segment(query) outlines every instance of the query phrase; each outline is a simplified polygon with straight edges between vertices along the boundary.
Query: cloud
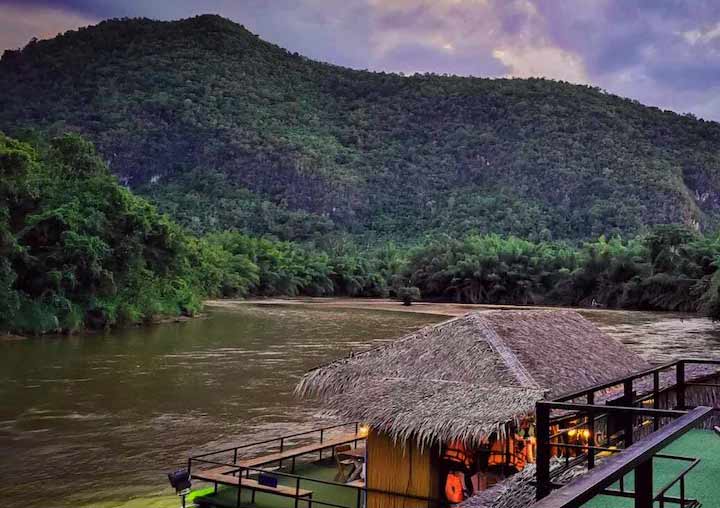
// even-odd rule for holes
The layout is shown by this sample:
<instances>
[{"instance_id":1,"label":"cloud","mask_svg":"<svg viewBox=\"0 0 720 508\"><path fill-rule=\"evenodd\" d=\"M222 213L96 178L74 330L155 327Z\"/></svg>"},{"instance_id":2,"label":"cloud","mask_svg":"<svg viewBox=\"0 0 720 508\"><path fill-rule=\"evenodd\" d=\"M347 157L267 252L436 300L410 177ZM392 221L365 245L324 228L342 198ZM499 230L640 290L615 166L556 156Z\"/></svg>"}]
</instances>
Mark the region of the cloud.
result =
<instances>
[{"instance_id":1,"label":"cloud","mask_svg":"<svg viewBox=\"0 0 720 508\"><path fill-rule=\"evenodd\" d=\"M720 23L718 23L706 29L699 28L679 33L691 46L698 44L706 44L711 42L720 37Z\"/></svg>"},{"instance_id":2,"label":"cloud","mask_svg":"<svg viewBox=\"0 0 720 508\"><path fill-rule=\"evenodd\" d=\"M511 47L494 49L493 55L509 68L508 76L524 78L544 76L579 84L585 84L589 83L581 58L576 55L555 47L525 48L516 48Z\"/></svg>"},{"instance_id":3,"label":"cloud","mask_svg":"<svg viewBox=\"0 0 720 508\"><path fill-rule=\"evenodd\" d=\"M30 8L13 5L3 5L0 20L0 51L7 49L17 49L22 47L34 37L40 39L50 38L68 30L97 23L98 19L60 10L50 7L39 6Z\"/></svg>"},{"instance_id":4,"label":"cloud","mask_svg":"<svg viewBox=\"0 0 720 508\"><path fill-rule=\"evenodd\" d=\"M141 16L162 19L175 19L209 12L221 14L245 25L264 39L312 58L354 68L412 73L429 72L495 77L506 76L539 76L594 85L641 102L709 118L720 119L719 93L720 89L720 0L574 0L570 3L553 0L176 0L169 2L133 0L0 0L0 47L18 47L34 36L51 36L60 31L108 17Z\"/></svg>"}]
</instances>

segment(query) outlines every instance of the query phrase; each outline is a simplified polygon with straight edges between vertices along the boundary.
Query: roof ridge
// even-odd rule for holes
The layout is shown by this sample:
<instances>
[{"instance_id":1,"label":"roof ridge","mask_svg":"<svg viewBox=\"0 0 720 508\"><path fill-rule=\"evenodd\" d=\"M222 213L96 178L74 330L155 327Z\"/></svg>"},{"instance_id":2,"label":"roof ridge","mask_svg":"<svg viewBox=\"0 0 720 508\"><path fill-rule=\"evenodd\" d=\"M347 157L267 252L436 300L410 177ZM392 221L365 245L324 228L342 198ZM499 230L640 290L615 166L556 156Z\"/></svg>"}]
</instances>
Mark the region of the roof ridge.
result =
<instances>
[{"instance_id":1,"label":"roof ridge","mask_svg":"<svg viewBox=\"0 0 720 508\"><path fill-rule=\"evenodd\" d=\"M485 340L494 352L495 351L505 363L522 387L542 389L532 376L509 346L502 340L491 325L484 319L481 318L476 321L485 331Z\"/></svg>"}]
</instances>

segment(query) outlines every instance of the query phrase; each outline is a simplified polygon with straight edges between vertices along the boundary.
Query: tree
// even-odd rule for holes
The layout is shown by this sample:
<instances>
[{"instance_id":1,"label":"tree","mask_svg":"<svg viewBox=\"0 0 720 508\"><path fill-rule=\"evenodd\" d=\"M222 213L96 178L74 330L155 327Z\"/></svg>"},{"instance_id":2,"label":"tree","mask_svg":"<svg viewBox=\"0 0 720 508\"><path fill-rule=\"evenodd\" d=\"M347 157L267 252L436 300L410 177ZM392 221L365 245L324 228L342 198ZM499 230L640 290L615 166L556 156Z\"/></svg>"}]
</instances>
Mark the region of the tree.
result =
<instances>
[{"instance_id":1,"label":"tree","mask_svg":"<svg viewBox=\"0 0 720 508\"><path fill-rule=\"evenodd\" d=\"M405 286L398 289L398 299L402 301L404 306L409 306L413 303L411 302L420 300L421 296L420 290L416 286L409 287Z\"/></svg>"}]
</instances>

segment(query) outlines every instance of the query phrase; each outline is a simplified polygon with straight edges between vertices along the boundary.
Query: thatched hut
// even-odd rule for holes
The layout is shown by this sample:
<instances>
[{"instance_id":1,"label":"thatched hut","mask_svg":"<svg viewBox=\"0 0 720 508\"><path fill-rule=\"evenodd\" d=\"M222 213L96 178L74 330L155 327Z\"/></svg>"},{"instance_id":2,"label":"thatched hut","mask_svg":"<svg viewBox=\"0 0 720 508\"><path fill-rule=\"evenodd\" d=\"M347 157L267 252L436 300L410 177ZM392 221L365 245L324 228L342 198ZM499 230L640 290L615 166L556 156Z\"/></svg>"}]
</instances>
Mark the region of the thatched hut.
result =
<instances>
[{"instance_id":1,"label":"thatched hut","mask_svg":"<svg viewBox=\"0 0 720 508\"><path fill-rule=\"evenodd\" d=\"M537 401L614 379L647 368L648 364L574 311L501 311L470 314L422 329L393 342L331 363L308 372L297 387L299 395L319 397L327 409L339 417L362 421L370 425L367 447L367 487L438 499L449 479L448 459L457 459L457 452L474 464L479 455L480 470L500 465L501 476L532 461L532 415ZM412 506L405 500L379 495L369 495L368 508ZM474 484L476 490L488 486L479 479Z\"/></svg>"}]
</instances>

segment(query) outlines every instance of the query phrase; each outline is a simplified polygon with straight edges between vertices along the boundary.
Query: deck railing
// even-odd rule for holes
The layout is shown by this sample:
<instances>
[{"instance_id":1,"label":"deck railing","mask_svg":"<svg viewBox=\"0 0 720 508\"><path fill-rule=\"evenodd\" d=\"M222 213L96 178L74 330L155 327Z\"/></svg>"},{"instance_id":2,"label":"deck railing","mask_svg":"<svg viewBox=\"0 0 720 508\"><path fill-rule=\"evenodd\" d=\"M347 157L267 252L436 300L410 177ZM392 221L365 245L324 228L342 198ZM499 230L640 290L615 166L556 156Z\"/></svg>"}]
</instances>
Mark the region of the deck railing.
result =
<instances>
[{"instance_id":1,"label":"deck railing","mask_svg":"<svg viewBox=\"0 0 720 508\"><path fill-rule=\"evenodd\" d=\"M536 406L537 451L536 496L538 500L546 498L554 488L561 487L553 482L553 478L569 468L584 463L589 470L594 469L597 453L615 454L612 460L626 466L637 458L628 451L639 449L633 445L638 429L648 429L652 421L652 433L637 443L644 447L658 435L665 437L668 444L690 428L677 427L678 422L686 422L688 417L692 417L694 426L718 409L701 406L690 412L686 404L686 389L693 386L720 388L720 384L703 382L715 373L699 372L699 380L688 381L686 377L689 365L720 365L720 360L702 359L681 359L628 376L563 395L551 401L540 401ZM692 463L657 495L652 495L652 483L642 483L642 476L638 477L640 482L633 493L623 491L622 476L615 479L620 481L620 491L594 486L591 492L579 492L574 481L572 493L584 496L590 493L595 496L599 493L635 498L637 507L651 507L655 500L662 506L666 503L680 503L679 499L666 495L668 490L679 483L684 504L685 500L685 476L697 463L696 459L673 457L677 460L687 460ZM597 423L605 420L609 432L611 418L619 429L612 435L607 435L604 447L595 442ZM658 450L649 451L645 449L637 470L652 477L652 457ZM588 430L587 444L575 444L564 442L564 437L576 429ZM551 457L553 449L565 451L566 465L551 470ZM580 506L564 499L559 505L554 495L551 502L537 505L558 508ZM674 393L676 403L673 408L661 408L661 397ZM561 425L569 422L573 424L552 434L551 425ZM633 389L636 382L645 385L639 394ZM635 425L638 417L644 420L640 426ZM559 411L563 414L553 417L552 411ZM653 407L637 407L651 402ZM613 396L612 388L620 388L616 391ZM571 460L571 452L577 455Z\"/></svg>"},{"instance_id":2,"label":"deck railing","mask_svg":"<svg viewBox=\"0 0 720 508\"><path fill-rule=\"evenodd\" d=\"M270 445L275 444L279 452L283 452L287 441L304 437L310 438L315 434L319 435L320 443L323 443L327 432L333 430L343 428L354 427L355 434L358 435L360 422L353 421L316 428L306 431L285 435L275 438L268 439L208 452L191 456L188 460L188 471L192 472L192 461L196 462L207 457L215 456L232 452L233 454L233 460L232 465L236 465L238 461L238 454L240 450L245 450L264 445ZM322 460L322 450L319 451L320 457Z\"/></svg>"},{"instance_id":3,"label":"deck railing","mask_svg":"<svg viewBox=\"0 0 720 508\"><path fill-rule=\"evenodd\" d=\"M422 502L430 508L441 505L446 506L446 501L406 493L390 491L362 486L308 477L276 470L270 471L266 468L237 466L237 475L239 479L238 488L238 506L240 506L240 499L242 488L242 479L261 474L271 474L278 477L289 479L295 488L295 507L300 503L309 501L313 505L318 504L338 508L361 508L363 495L374 494ZM340 505L324 501L320 501L315 498L307 500L298 495L302 487L302 482L355 490L356 491L355 502L353 506ZM216 466L235 466L232 464L200 459L196 459L196 462Z\"/></svg>"},{"instance_id":4,"label":"deck railing","mask_svg":"<svg viewBox=\"0 0 720 508\"><path fill-rule=\"evenodd\" d=\"M239 457L238 452L259 446L275 444L275 448L281 452L285 450L285 445L289 440L318 435L321 443L327 442L328 431L351 427L355 428L355 435L359 437L354 441L355 445L364 438L359 435L359 422L347 422L340 424L318 428L307 431L212 451L192 456L188 460L188 471L192 473L193 468L207 466L232 468L238 480L237 493L237 506L241 506L242 485L243 477L247 479L258 474L271 474L280 478L285 478L295 488L295 508L299 508L299 503L306 503L310 506L318 505L330 508L363 508L363 500L369 494L373 494L397 498L422 504L428 508L443 508L448 505L444 500L404 493L372 488L362 485L355 485L297 475L291 472L280 471L276 469L270 470L265 467L250 467L241 465L242 460L249 457ZM302 482L355 490L355 503L351 506L342 505L313 498L308 500L299 496ZM217 456L232 453L232 460L224 461L216 458ZM217 494L218 485L216 482L214 490ZM322 449L319 449L320 456L322 460ZM333 448L330 453L335 453Z\"/></svg>"},{"instance_id":5,"label":"deck railing","mask_svg":"<svg viewBox=\"0 0 720 508\"><path fill-rule=\"evenodd\" d=\"M664 455L657 455L663 448L696 425L711 413L712 407L697 407L646 438L639 441L625 450L607 459L603 465L585 474L569 485L556 491L535 504L532 508L577 508L598 495L615 495L635 499L635 506L640 508L651 507L655 501L659 501L662 507L666 502L678 503L681 507L689 506L684 490L684 477L698 463L697 459ZM657 495L653 495L653 457L659 457L691 461L690 466L686 468L660 491ZM630 472L635 472L635 492L626 492L622 486L620 490L607 490L614 483L620 481ZM681 482L681 498L668 498L667 491L678 482Z\"/></svg>"}]
</instances>

